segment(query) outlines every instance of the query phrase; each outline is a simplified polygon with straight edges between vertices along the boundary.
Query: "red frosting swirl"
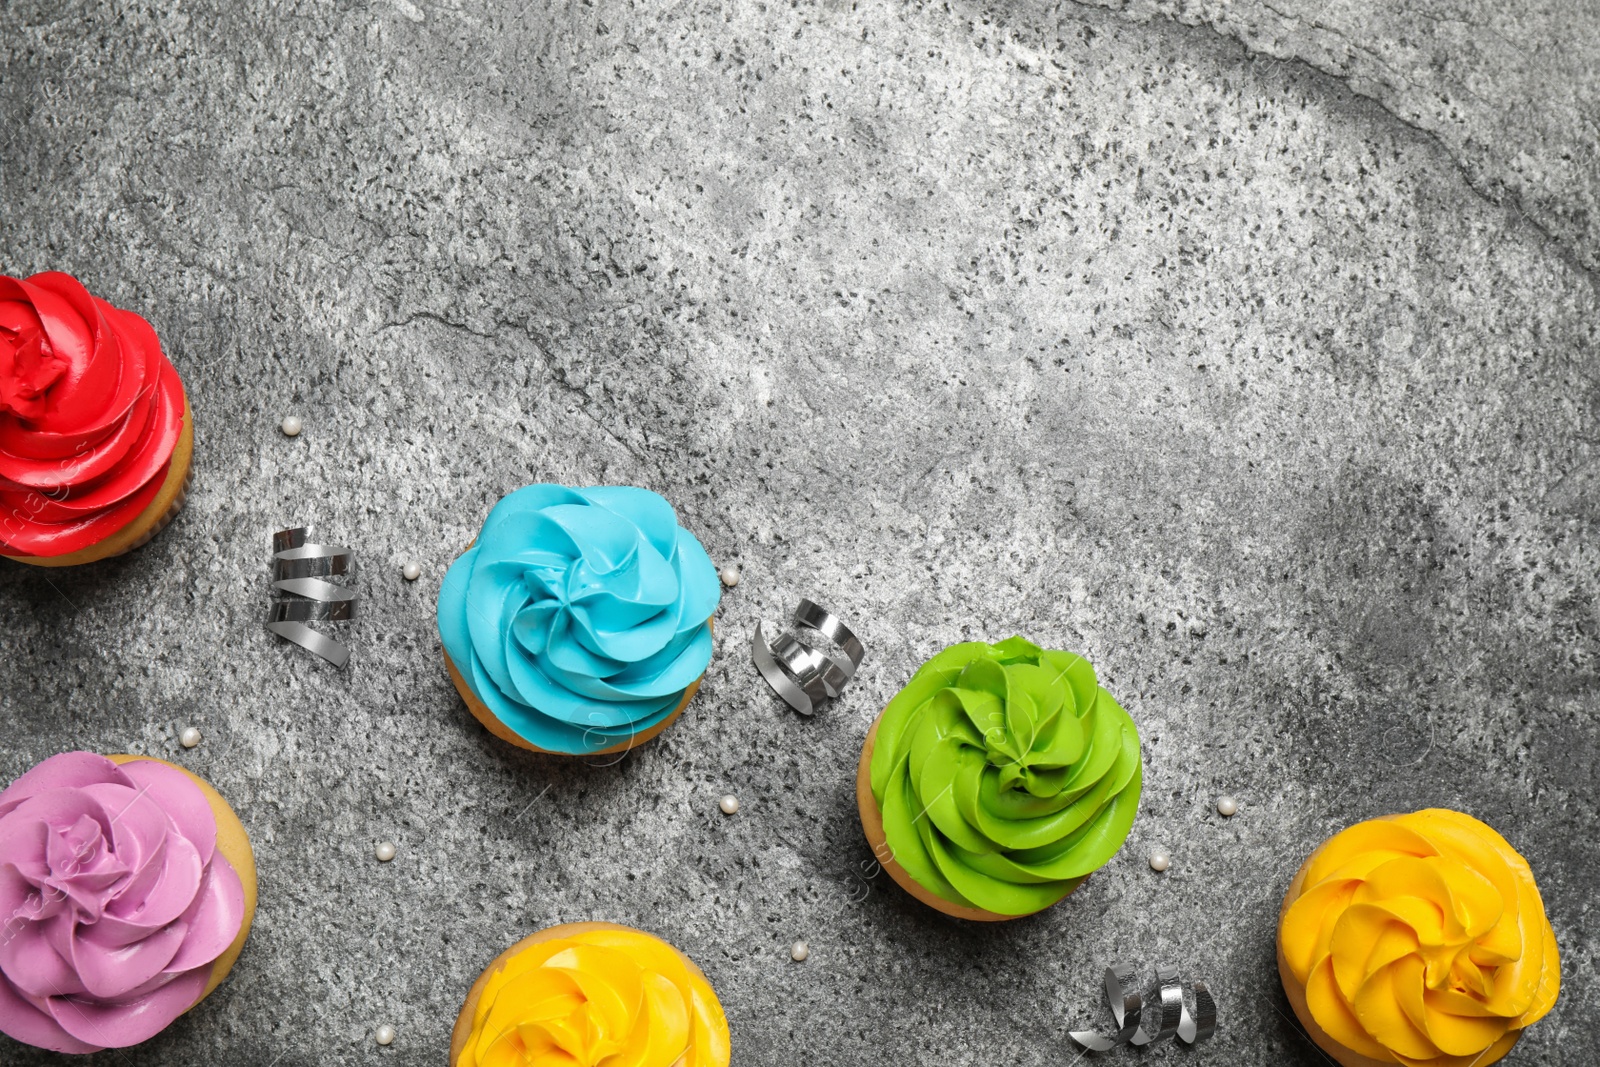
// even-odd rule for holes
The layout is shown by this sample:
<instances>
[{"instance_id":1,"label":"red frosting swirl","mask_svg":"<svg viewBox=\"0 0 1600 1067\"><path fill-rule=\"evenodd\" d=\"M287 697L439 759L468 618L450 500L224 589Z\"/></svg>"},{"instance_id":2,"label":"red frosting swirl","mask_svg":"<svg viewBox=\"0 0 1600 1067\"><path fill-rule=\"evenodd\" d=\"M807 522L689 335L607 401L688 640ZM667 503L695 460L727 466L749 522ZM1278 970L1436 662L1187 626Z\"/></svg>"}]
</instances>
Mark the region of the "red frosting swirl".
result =
<instances>
[{"instance_id":1,"label":"red frosting swirl","mask_svg":"<svg viewBox=\"0 0 1600 1067\"><path fill-rule=\"evenodd\" d=\"M71 275L48 271L23 280L0 275L0 554L41 557L67 555L100 542L132 522L160 492L183 428L185 401L181 380L163 353L153 328L142 318L93 296Z\"/></svg>"}]
</instances>

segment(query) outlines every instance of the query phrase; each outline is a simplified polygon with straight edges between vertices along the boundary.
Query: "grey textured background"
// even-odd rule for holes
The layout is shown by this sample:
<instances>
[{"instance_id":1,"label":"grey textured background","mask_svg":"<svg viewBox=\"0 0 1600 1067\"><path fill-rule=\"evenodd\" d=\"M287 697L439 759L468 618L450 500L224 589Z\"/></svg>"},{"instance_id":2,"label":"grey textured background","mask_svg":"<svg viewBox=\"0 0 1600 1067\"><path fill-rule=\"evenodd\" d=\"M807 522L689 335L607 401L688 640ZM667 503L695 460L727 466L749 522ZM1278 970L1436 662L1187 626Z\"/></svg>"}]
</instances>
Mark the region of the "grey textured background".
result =
<instances>
[{"instance_id":1,"label":"grey textured background","mask_svg":"<svg viewBox=\"0 0 1600 1067\"><path fill-rule=\"evenodd\" d=\"M1295 865L1321 838L1359 818L1439 804L1494 823L1534 864L1564 955L1565 996L1507 1063L1599 1060L1595 917L1600 627L1600 286L1600 9L1590 2L1227 0L987 4L393 0L258 5L16 0L0 9L0 271L64 269L155 324L187 384L198 424L197 489L175 526L132 557L64 574L0 566L0 778L66 748L156 753L211 778L252 830L263 886L255 935L228 985L148 1046L93 1058L102 1065L441 1064L458 1003L482 966L514 938L555 921L607 918L652 929L689 951L715 982L732 1022L736 1064L1066 1064L1065 1028L1098 1016L1098 970L1113 956L1186 965L1220 989L1224 1028L1209 1046L1103 1059L1250 1066L1325 1063L1290 1020L1271 958L1276 905ZM852 773L867 724L921 660L950 641L1014 634L1088 653L1143 730L1147 793L1128 848L1078 894L1038 918L982 929L939 918L864 868ZM613 766L535 757L497 743L470 719L446 679L432 619L439 576L500 494L534 480L639 483L669 496L716 560L745 568L720 610L718 655L689 714L660 740ZM357 548L367 606L348 673L275 642L262 630L269 531L295 522ZM834 606L865 635L871 659L846 698L809 722L766 693L743 647L757 619L777 623L806 593ZM58 1062L0 1039L6 1067ZM1210 810L1221 791L1244 804L1228 822ZM1163 877L1143 861L1159 845L1176 857ZM207 738L189 753L174 738L191 723ZM288 412L307 422L294 441L275 429ZM386 867L370 857L384 837L401 849Z\"/></svg>"}]
</instances>

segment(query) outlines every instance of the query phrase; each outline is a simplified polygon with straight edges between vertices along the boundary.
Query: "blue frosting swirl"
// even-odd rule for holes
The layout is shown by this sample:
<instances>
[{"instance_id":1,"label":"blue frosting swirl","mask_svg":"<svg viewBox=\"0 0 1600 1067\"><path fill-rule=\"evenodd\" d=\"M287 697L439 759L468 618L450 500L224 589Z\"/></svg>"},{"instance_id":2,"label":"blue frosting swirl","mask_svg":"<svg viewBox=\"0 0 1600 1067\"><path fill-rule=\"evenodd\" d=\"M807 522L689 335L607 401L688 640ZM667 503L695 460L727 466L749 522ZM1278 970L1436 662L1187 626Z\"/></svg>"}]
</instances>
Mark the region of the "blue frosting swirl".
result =
<instances>
[{"instance_id":1,"label":"blue frosting swirl","mask_svg":"<svg viewBox=\"0 0 1600 1067\"><path fill-rule=\"evenodd\" d=\"M712 657L711 618L720 600L721 583L709 556L691 533L679 527L673 507L658 494L635 487L570 488L542 483L511 492L492 509L475 544L456 560L445 576L439 599L439 631L445 650L475 694L499 720L537 748L576 755L611 747L660 723L674 711L688 687L702 676Z\"/></svg>"}]
</instances>

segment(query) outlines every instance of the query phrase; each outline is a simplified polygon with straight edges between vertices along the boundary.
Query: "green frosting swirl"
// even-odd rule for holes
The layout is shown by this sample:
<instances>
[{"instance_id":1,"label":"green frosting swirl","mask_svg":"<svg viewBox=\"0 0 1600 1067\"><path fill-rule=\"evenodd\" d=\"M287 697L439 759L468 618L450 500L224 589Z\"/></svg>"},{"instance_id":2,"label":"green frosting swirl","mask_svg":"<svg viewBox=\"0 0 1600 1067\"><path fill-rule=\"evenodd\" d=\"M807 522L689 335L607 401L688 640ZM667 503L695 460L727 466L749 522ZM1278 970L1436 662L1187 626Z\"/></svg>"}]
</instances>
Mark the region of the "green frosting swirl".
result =
<instances>
[{"instance_id":1,"label":"green frosting swirl","mask_svg":"<svg viewBox=\"0 0 1600 1067\"><path fill-rule=\"evenodd\" d=\"M927 662L889 703L879 722L870 768L872 792L881 812L888 845L896 862L921 886L952 903L1000 914L1026 915L1054 904L1110 859L1123 844L1134 820L1142 785L1140 745L1134 721L1098 683L1091 664L1075 653L1042 649L1018 636L994 645L974 641L950 646Z\"/></svg>"}]
</instances>

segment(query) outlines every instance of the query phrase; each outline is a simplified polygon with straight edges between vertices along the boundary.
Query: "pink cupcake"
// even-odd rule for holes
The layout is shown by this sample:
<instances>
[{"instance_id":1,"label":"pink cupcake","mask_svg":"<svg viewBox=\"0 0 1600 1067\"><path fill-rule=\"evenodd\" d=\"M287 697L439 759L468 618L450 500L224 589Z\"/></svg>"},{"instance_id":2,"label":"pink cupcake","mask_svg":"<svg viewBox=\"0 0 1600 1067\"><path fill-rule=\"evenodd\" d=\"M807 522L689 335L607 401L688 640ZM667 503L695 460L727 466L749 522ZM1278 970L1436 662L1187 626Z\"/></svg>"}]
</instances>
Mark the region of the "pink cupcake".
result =
<instances>
[{"instance_id":1,"label":"pink cupcake","mask_svg":"<svg viewBox=\"0 0 1600 1067\"><path fill-rule=\"evenodd\" d=\"M45 760L0 792L0 914L7 917L0 933L0 1031L23 1043L60 1052L85 1053L134 1045L153 1037L215 989L235 963L247 937L256 904L256 870L246 831L225 801L209 785L181 768L153 758L70 752Z\"/></svg>"}]
</instances>

